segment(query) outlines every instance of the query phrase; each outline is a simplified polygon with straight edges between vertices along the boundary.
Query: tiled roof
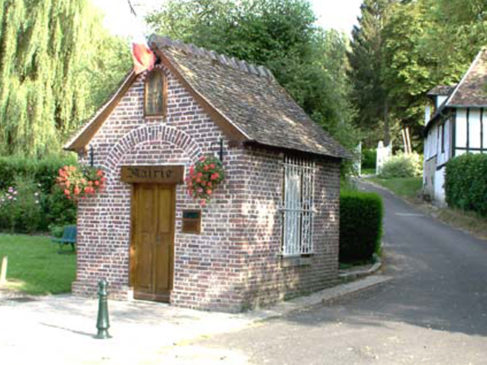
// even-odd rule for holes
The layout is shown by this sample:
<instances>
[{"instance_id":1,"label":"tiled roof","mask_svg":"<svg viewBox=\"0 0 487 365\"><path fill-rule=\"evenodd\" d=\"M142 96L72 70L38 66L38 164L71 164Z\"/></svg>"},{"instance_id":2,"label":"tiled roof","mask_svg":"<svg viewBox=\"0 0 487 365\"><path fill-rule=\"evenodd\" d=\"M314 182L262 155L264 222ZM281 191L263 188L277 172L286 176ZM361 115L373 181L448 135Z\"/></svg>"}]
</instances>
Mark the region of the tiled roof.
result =
<instances>
[{"instance_id":1,"label":"tiled roof","mask_svg":"<svg viewBox=\"0 0 487 365\"><path fill-rule=\"evenodd\" d=\"M277 82L270 71L262 66L256 66L243 61L217 54L211 51L174 41L164 37L153 35L149 41L150 46L160 58L166 58L192 89L209 103L212 107L245 136L246 141L267 146L288 149L341 158L349 156L348 152L325 132L322 127L315 123Z\"/></svg>"},{"instance_id":2,"label":"tiled roof","mask_svg":"<svg viewBox=\"0 0 487 365\"><path fill-rule=\"evenodd\" d=\"M487 50L485 47L477 56L467 72L462 79L447 101L446 106L482 107L487 107Z\"/></svg>"},{"instance_id":3,"label":"tiled roof","mask_svg":"<svg viewBox=\"0 0 487 365\"><path fill-rule=\"evenodd\" d=\"M429 96L446 96L448 95L453 91L456 86L456 85L449 86L447 85L439 85L427 92L428 97Z\"/></svg>"},{"instance_id":4,"label":"tiled roof","mask_svg":"<svg viewBox=\"0 0 487 365\"><path fill-rule=\"evenodd\" d=\"M459 83L455 86L447 86L441 85L434 88L427 93L428 96L441 95L448 95L447 99L441 104L425 126L425 132L427 132L438 118L449 108L462 107L487 107L487 47L479 52L467 71L464 75Z\"/></svg>"}]
</instances>

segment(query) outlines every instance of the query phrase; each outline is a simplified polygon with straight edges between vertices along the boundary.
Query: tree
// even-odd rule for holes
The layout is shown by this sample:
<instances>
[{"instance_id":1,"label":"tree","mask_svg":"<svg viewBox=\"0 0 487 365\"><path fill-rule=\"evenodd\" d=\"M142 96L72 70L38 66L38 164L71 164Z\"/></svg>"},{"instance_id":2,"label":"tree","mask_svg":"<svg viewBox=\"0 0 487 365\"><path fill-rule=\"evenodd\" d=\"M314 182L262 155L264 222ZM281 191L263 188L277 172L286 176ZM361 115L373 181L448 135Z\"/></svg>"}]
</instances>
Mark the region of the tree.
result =
<instances>
[{"instance_id":1,"label":"tree","mask_svg":"<svg viewBox=\"0 0 487 365\"><path fill-rule=\"evenodd\" d=\"M384 55L384 41L383 32L388 20L394 0L365 0L361 7L361 15L359 19L359 25L354 27L352 34L351 50L349 58L351 68L350 75L353 86L352 99L357 108L356 124L363 129L376 136L379 132L381 125L383 130L381 134L385 144L388 145L390 141L390 96L384 82L383 77L386 66Z\"/></svg>"},{"instance_id":2,"label":"tree","mask_svg":"<svg viewBox=\"0 0 487 365\"><path fill-rule=\"evenodd\" d=\"M39 157L51 153L59 153L62 141L92 113L101 96L93 92L93 75L97 75L96 69L100 61L99 51L109 37L101 26L101 17L89 4L86 0L3 0L0 6L0 91L0 154L6 155L13 154L33 156ZM114 84L106 79L104 91ZM103 56L110 56L110 51L104 51ZM105 78L104 74L97 77Z\"/></svg>"},{"instance_id":3,"label":"tree","mask_svg":"<svg viewBox=\"0 0 487 365\"><path fill-rule=\"evenodd\" d=\"M148 16L147 21L158 33L254 63L264 65L272 71L279 83L287 89L293 97L313 119L322 125L344 144L350 147L356 143L355 133L350 123L353 110L348 100L348 80L345 70L347 66L346 57L347 40L345 36L334 31L326 32L315 26L315 16L308 1L302 0L243 0L238 2L223 0L170 0L159 10Z\"/></svg>"}]
</instances>

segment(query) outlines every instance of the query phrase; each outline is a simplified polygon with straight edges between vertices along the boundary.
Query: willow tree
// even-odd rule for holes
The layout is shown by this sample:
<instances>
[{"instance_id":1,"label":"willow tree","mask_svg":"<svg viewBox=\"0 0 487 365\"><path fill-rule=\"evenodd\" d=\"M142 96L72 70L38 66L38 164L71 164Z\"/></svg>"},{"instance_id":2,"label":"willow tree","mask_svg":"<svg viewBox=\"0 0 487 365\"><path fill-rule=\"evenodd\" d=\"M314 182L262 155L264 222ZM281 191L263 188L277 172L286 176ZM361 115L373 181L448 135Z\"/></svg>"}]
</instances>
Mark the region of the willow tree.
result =
<instances>
[{"instance_id":1,"label":"willow tree","mask_svg":"<svg viewBox=\"0 0 487 365\"><path fill-rule=\"evenodd\" d=\"M95 105L92 87L93 71L97 66L100 55L97 53L103 40L108 37L101 24L101 17L86 0L2 0L0 8L0 154L6 155L15 154L37 157L59 151L64 138L94 111Z\"/></svg>"}]
</instances>

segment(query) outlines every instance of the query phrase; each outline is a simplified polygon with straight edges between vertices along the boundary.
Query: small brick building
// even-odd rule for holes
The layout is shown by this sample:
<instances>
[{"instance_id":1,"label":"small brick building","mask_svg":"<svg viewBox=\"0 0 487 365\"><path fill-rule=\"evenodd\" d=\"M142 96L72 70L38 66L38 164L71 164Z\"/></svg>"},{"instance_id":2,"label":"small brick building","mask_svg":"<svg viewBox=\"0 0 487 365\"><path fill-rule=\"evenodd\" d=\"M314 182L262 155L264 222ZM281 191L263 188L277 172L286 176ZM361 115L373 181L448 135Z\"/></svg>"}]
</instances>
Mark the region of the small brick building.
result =
<instances>
[{"instance_id":1,"label":"small brick building","mask_svg":"<svg viewBox=\"0 0 487 365\"><path fill-rule=\"evenodd\" d=\"M85 296L95 296L97 280L107 278L112 298L166 301L178 306L234 312L327 287L335 283L338 268L339 220L339 167L347 152L314 123L278 83L268 69L158 36L152 36L149 43L157 58L155 69L140 74L130 73L113 96L67 144L66 149L78 152L82 162L87 163L91 150L95 165L104 168L107 178L107 188L99 195L80 201L78 213L78 248L77 277L73 285L73 294ZM215 190L212 201L204 207L187 194L183 180L190 166L207 153L219 154L221 148L226 180Z\"/></svg>"}]
</instances>

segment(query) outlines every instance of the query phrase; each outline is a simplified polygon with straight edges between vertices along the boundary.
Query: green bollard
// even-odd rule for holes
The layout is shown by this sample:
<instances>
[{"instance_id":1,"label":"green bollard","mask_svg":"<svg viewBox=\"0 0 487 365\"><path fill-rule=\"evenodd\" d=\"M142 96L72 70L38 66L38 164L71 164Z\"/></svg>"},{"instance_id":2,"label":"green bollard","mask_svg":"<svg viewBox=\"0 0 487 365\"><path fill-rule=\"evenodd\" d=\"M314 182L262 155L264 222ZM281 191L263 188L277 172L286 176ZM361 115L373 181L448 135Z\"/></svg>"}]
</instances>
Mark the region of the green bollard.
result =
<instances>
[{"instance_id":1,"label":"green bollard","mask_svg":"<svg viewBox=\"0 0 487 365\"><path fill-rule=\"evenodd\" d=\"M104 279L99 281L98 285L99 307L98 305L97 328L98 332L95 338L100 339L106 339L111 337L108 332L109 324L109 318L107 300L107 294L108 296L107 290L108 282Z\"/></svg>"}]
</instances>

